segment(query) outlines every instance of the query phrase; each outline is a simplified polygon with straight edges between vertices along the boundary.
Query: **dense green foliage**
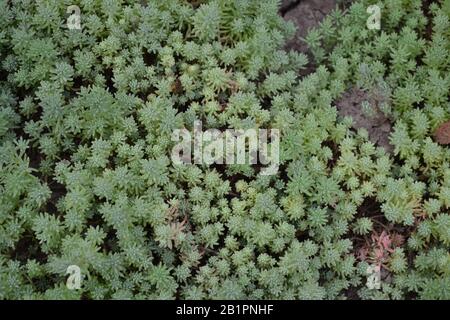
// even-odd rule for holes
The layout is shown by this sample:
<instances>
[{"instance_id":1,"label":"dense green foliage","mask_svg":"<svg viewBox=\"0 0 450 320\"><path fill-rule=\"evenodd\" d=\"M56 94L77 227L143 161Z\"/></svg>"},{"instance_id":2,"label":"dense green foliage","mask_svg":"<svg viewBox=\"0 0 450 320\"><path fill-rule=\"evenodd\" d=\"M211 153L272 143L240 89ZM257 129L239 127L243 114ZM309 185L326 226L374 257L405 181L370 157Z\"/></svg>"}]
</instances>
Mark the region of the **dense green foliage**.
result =
<instances>
[{"instance_id":1,"label":"dense green foliage","mask_svg":"<svg viewBox=\"0 0 450 320\"><path fill-rule=\"evenodd\" d=\"M297 72L309 63L305 54L281 50L296 29L277 14L278 0L188 1L79 0L0 0L0 299L336 299L352 297L367 299L450 299L450 149L433 141L434 130L450 118L450 0L423 9L421 0L391 0L382 5L382 30L367 30L367 6L374 1L358 1L345 12L336 10L305 38L319 67L305 78ZM170 159L172 130L192 127L195 119L202 119L206 128L275 128L281 131L280 170L276 176L258 175L258 165L174 165ZM351 118L340 118L333 103L355 85L369 94L382 95L380 109L395 126L389 140L395 148L393 155L371 142L365 129L353 130ZM66 270L69 265L79 265L83 277L80 291L66 288ZM68 30L66 8L75 2L81 9L81 30ZM380 273L379 286L368 283L374 268Z\"/></svg>"}]
</instances>

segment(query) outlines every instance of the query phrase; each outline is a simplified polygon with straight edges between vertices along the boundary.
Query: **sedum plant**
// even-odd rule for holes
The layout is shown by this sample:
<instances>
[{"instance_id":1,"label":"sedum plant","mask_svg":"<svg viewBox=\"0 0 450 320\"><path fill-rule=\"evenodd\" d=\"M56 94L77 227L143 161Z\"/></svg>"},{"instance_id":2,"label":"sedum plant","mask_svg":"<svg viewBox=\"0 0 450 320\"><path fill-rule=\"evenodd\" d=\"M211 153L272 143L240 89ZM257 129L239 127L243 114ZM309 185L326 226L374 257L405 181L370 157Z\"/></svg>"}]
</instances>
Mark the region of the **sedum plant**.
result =
<instances>
[{"instance_id":1,"label":"sedum plant","mask_svg":"<svg viewBox=\"0 0 450 320\"><path fill-rule=\"evenodd\" d=\"M447 1L431 5L426 13L420 1L394 0L382 5L382 31L366 30L367 8L373 1L357 1L345 11L337 9L305 37L317 66L311 74L300 78L299 71L308 65L307 55L281 49L296 29L277 14L279 0L151 1L75 0L80 10L80 30L66 27L71 1L0 1L0 299L344 299L355 295L362 299L450 299L450 150L434 139L434 131L449 118L449 31L450 6ZM207 129L247 129L264 128L281 130L280 165L277 175L263 176L258 165L176 164L171 161L172 131L184 128L191 130L199 118ZM369 94L383 94L381 110L394 126L390 138L393 154L376 144L364 128L355 129L354 120L340 115L335 104L353 86ZM80 269L81 287L75 290L66 284L70 265Z\"/></svg>"}]
</instances>

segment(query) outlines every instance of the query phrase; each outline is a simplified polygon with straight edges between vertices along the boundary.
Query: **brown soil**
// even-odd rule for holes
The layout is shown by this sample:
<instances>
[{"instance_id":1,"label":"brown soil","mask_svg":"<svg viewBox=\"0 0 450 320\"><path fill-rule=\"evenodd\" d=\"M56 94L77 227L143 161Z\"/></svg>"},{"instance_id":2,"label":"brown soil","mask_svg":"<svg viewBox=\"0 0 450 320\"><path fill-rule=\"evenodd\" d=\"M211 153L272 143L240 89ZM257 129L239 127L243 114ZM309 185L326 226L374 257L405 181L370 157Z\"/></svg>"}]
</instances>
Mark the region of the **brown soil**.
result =
<instances>
[{"instance_id":1,"label":"brown soil","mask_svg":"<svg viewBox=\"0 0 450 320\"><path fill-rule=\"evenodd\" d=\"M307 44L302 40L312 28L318 26L325 16L331 12L336 6L336 0L283 0L280 11L286 21L292 21L297 28L297 31L293 39L287 42L285 49L298 51L306 54L311 58L308 60L312 61ZM310 63L306 69L301 72L302 76L313 71L314 66Z\"/></svg>"},{"instance_id":2,"label":"brown soil","mask_svg":"<svg viewBox=\"0 0 450 320\"><path fill-rule=\"evenodd\" d=\"M389 142L389 136L391 129L391 124L389 120L378 108L379 103L383 102L383 97L379 97L376 93L370 94L358 89L354 88L345 93L336 103L340 117L351 116L353 119L353 125L354 129L364 128L368 131L370 140L374 143L384 148L387 152L391 153L393 149ZM312 28L317 27L326 15L328 14L340 4L345 6L350 4L345 1L331 0L283 0L280 9L280 13L286 21L291 21L296 25L297 29L296 35L286 44L285 49L302 52L309 56L312 62L311 56L307 44L302 40ZM361 105L363 101L368 101L374 108L374 115L370 117L364 114ZM303 76L314 71L315 67L311 61L306 69L299 73Z\"/></svg>"},{"instance_id":3,"label":"brown soil","mask_svg":"<svg viewBox=\"0 0 450 320\"><path fill-rule=\"evenodd\" d=\"M287 43L286 47L288 48L306 53L308 50L306 43L300 39L306 36L311 29L319 25L323 18L333 10L336 6L336 0L305 0L301 1L289 0L285 0L281 8L291 8L283 14L284 20L291 21L297 26L297 32L294 38Z\"/></svg>"},{"instance_id":4,"label":"brown soil","mask_svg":"<svg viewBox=\"0 0 450 320\"><path fill-rule=\"evenodd\" d=\"M370 140L390 153L393 151L393 147L389 142L389 135L391 131L391 125L390 121L378 108L378 106L381 102L382 97L378 97L374 95L371 95L357 88L352 88L352 89L343 94L341 98L336 102L336 106L341 117L352 117L353 121L353 128L356 129L365 128L368 132ZM373 108L374 113L371 117L363 113L362 103L367 100Z\"/></svg>"}]
</instances>

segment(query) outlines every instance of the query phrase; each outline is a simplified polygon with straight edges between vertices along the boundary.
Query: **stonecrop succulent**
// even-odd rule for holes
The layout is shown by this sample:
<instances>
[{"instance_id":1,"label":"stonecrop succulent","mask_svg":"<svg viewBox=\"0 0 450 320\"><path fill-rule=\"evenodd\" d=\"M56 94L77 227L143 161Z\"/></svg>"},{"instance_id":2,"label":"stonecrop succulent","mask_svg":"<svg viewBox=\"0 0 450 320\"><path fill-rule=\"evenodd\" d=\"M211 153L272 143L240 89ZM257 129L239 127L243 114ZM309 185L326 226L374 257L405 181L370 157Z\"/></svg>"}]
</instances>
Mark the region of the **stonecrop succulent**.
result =
<instances>
[{"instance_id":1,"label":"stonecrop succulent","mask_svg":"<svg viewBox=\"0 0 450 320\"><path fill-rule=\"evenodd\" d=\"M450 0L444 0L425 7L421 0L356 1L344 10L337 8L304 38L312 54L288 51L282 47L295 33L295 26L278 15L279 0L217 0L205 1L171 0L0 0L0 299L346 299L450 299L450 148L434 135L450 118ZM275 129L280 131L279 169L274 175L262 175L260 164L172 163L173 131L192 128L199 119L205 129ZM381 30L367 28L367 6L381 6ZM358 103L352 105L354 116L343 115L343 98L350 92L359 92ZM360 125L363 119L382 118L392 131ZM79 9L79 28L69 8L74 5ZM300 71L313 64L313 72L301 77ZM390 145L373 138L384 133ZM71 280L79 275L79 286Z\"/></svg>"}]
</instances>

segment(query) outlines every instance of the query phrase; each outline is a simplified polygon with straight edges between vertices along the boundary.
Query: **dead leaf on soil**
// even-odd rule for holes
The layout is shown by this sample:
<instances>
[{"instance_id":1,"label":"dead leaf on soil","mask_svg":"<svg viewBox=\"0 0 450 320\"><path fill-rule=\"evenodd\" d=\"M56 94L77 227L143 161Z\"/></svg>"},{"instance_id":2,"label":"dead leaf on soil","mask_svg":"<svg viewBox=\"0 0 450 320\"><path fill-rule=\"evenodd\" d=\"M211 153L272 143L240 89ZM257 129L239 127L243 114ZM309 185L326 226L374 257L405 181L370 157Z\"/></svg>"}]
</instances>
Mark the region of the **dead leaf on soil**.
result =
<instances>
[{"instance_id":1,"label":"dead leaf on soil","mask_svg":"<svg viewBox=\"0 0 450 320\"><path fill-rule=\"evenodd\" d=\"M450 144L450 121L448 121L439 126L435 132L435 138L438 143L441 144L445 145L446 144Z\"/></svg>"}]
</instances>

